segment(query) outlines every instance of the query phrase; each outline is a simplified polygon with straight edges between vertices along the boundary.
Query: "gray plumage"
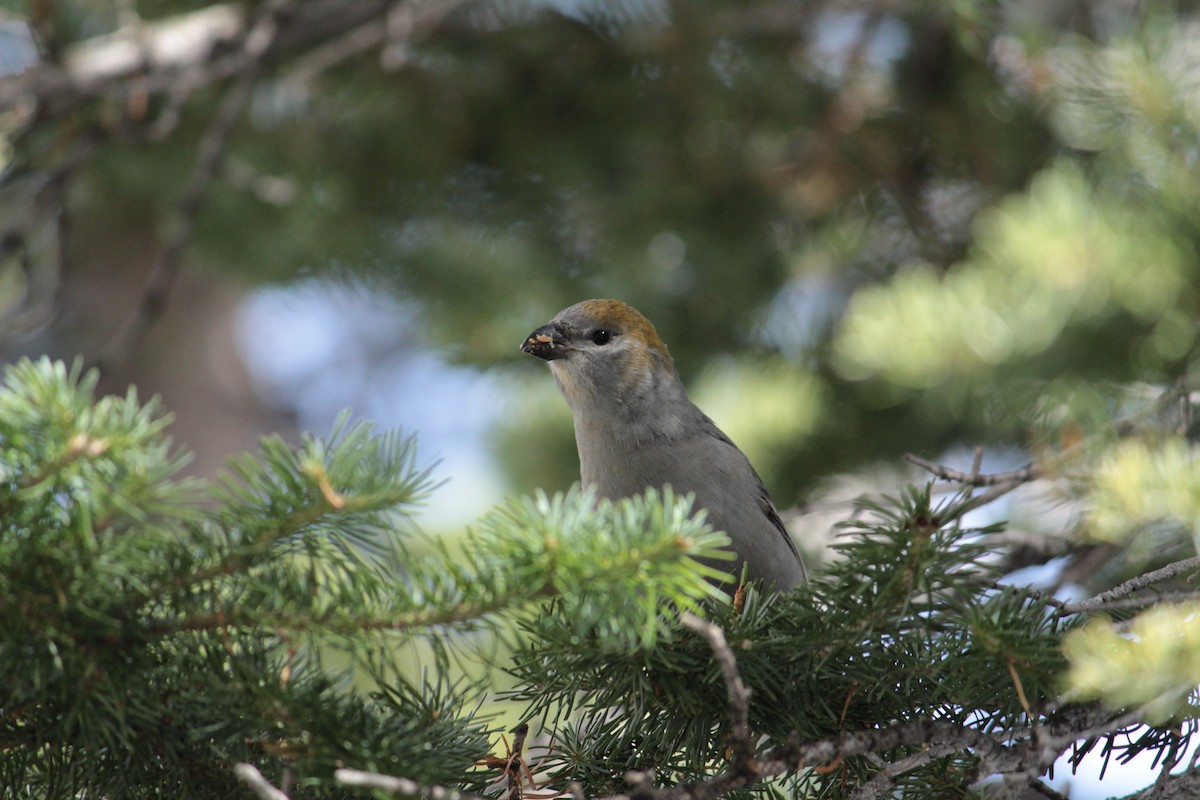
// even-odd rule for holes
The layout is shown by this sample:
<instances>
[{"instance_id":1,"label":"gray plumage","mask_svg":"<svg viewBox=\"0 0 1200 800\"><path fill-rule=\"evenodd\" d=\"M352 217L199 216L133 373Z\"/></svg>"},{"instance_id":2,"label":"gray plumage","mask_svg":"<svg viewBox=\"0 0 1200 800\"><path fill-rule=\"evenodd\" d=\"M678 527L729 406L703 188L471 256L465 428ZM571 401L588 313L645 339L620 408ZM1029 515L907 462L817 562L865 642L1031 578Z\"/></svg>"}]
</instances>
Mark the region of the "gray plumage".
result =
<instances>
[{"instance_id":1,"label":"gray plumage","mask_svg":"<svg viewBox=\"0 0 1200 800\"><path fill-rule=\"evenodd\" d=\"M739 562L714 562L713 566L739 575L743 561L748 565L748 575L782 591L806 580L804 565L760 479L746 457L714 423L689 400L668 351L647 319L626 304L613 300L587 300L561 311L550 323L532 332L521 349L546 360L572 412L583 485L594 487L599 495L614 500L668 484L679 494L694 493L698 506L707 509L709 523L728 534Z\"/></svg>"}]
</instances>

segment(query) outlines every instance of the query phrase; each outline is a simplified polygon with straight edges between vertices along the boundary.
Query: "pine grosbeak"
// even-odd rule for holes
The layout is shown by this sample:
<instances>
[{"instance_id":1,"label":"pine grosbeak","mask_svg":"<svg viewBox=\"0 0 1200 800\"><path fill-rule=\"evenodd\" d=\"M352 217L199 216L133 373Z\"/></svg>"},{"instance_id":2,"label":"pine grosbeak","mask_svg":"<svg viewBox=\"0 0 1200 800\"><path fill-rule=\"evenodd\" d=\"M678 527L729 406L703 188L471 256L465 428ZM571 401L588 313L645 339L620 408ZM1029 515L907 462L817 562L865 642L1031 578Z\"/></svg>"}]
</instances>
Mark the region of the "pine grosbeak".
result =
<instances>
[{"instance_id":1,"label":"pine grosbeak","mask_svg":"<svg viewBox=\"0 0 1200 800\"><path fill-rule=\"evenodd\" d=\"M697 505L706 509L711 526L728 534L739 561L712 564L739 576L744 561L750 579L759 579L781 591L806 580L804 566L762 482L744 454L688 397L669 353L650 321L625 303L614 300L586 300L563 310L549 323L532 332L521 346L522 351L546 360L572 414L583 485L593 487L600 497L616 499L644 492L645 488L669 485L679 494L694 493Z\"/></svg>"}]
</instances>

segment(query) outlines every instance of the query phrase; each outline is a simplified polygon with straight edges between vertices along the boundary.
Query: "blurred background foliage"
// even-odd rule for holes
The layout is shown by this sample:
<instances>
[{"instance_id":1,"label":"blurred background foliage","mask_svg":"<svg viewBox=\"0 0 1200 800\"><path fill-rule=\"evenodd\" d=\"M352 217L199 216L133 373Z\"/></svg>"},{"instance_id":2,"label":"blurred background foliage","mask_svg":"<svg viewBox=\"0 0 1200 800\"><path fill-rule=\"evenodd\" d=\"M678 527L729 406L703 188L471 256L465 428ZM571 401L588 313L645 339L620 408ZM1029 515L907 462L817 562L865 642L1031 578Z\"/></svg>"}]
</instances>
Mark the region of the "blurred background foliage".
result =
<instances>
[{"instance_id":1,"label":"blurred background foliage","mask_svg":"<svg viewBox=\"0 0 1200 800\"><path fill-rule=\"evenodd\" d=\"M451 426L485 416L496 474L507 492L565 488L578 478L569 417L542 366L516 353L521 338L564 306L587 297L621 297L653 319L699 402L750 454L812 555L826 534L821 502L874 484L894 485L903 451L959 461L971 446L986 446L998 470L1032 458L1052 477L1013 501L1014 531L1028 535L1013 565L1081 552L1054 581L1098 584L1169 557L1193 554L1200 509L1192 416L1200 274L1200 16L1194 3L1050 0L999 2L553 2L483 0L436 4L436 21L355 49L350 38L322 40L268 58L203 204L165 311L120 362L103 362L107 382L163 394L202 473L265 431L312 424L311 393L321 388L320 408L433 403ZM99 357L124 319L139 312L142 282L178 215L179 196L226 88L215 80L172 95L132 77L62 104L4 103L0 300L7 353ZM199 12L192 1L38 3L7 18L0 48L8 82L20 79L22 53L51 65L96 36L134 36L133 28ZM307 293L309 317L275 319L276 331L247 325L241 310L280 284ZM291 337L307 359L299 379L273 382L246 351ZM484 382L436 380L406 366L426 356L487 374ZM394 372L410 393L372 401L366 393ZM316 307L330 319L306 338Z\"/></svg>"}]
</instances>

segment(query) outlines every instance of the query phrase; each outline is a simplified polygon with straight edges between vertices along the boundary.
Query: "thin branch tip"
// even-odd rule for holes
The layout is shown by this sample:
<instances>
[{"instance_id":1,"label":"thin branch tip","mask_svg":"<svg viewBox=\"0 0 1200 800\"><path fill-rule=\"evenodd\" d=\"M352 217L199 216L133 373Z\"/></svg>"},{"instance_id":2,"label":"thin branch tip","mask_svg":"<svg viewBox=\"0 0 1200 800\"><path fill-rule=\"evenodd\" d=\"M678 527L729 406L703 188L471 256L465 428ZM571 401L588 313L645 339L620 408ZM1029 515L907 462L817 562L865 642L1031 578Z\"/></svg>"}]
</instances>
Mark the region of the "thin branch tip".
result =
<instances>
[{"instance_id":1,"label":"thin branch tip","mask_svg":"<svg viewBox=\"0 0 1200 800\"><path fill-rule=\"evenodd\" d=\"M1125 603L1126 599L1135 592L1154 584L1173 579L1189 572L1193 573L1200 572L1200 555L1177 561L1160 568L1135 577L1090 598L1072 603L1065 603L1059 610L1060 616L1091 613L1109 608L1116 608L1128 605L1135 607L1152 603L1159 600L1168 601L1179 599L1193 599L1197 594L1190 592L1171 597L1146 598L1146 602Z\"/></svg>"},{"instance_id":2,"label":"thin branch tip","mask_svg":"<svg viewBox=\"0 0 1200 800\"><path fill-rule=\"evenodd\" d=\"M925 459L913 453L905 453L902 459L924 470L940 480L977 488L1026 483L1039 479L1044 474L1044 468L1036 462L1032 461L1017 469L994 473L983 473L979 471L981 465L983 452L982 448L976 448L973 452L973 461L971 471L965 472Z\"/></svg>"},{"instance_id":3,"label":"thin branch tip","mask_svg":"<svg viewBox=\"0 0 1200 800\"><path fill-rule=\"evenodd\" d=\"M235 776L260 800L289 800L288 796L269 782L254 765L247 763L238 763L233 768Z\"/></svg>"}]
</instances>

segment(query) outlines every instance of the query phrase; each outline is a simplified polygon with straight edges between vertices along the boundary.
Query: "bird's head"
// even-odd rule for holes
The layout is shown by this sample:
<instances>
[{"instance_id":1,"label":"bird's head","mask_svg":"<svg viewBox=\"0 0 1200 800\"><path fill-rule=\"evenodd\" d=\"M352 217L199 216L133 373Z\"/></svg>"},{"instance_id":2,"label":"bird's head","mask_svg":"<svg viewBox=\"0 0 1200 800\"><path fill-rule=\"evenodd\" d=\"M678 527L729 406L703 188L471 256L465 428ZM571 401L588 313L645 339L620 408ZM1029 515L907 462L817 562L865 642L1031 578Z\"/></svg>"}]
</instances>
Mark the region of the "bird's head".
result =
<instances>
[{"instance_id":1,"label":"bird's head","mask_svg":"<svg viewBox=\"0 0 1200 800\"><path fill-rule=\"evenodd\" d=\"M520 346L522 351L547 361L573 413L624 414L643 407L647 402L657 402L683 392L672 358L649 320L626 303L616 300L595 299L581 302L562 310L547 324L533 331Z\"/></svg>"}]
</instances>

